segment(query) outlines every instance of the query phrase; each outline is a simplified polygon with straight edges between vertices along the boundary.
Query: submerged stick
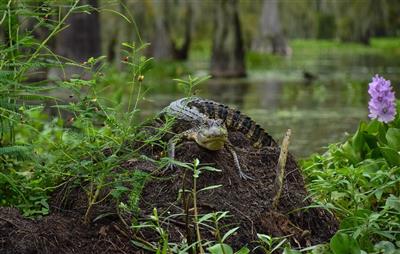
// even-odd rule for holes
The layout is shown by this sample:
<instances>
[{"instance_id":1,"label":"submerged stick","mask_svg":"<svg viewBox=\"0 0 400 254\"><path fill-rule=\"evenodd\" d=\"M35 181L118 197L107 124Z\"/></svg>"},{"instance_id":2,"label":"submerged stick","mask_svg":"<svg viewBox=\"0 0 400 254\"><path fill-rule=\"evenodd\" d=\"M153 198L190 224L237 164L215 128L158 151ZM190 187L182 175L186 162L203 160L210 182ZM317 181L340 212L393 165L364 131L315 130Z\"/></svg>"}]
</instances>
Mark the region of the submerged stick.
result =
<instances>
[{"instance_id":1,"label":"submerged stick","mask_svg":"<svg viewBox=\"0 0 400 254\"><path fill-rule=\"evenodd\" d=\"M288 129L284 138L282 142L281 150L278 161L277 168L277 175L275 181L275 185L277 186L277 190L275 196L274 196L272 205L274 210L278 207L280 197L281 197L283 186L285 174L285 169L288 152L289 141L291 134L291 129Z\"/></svg>"}]
</instances>

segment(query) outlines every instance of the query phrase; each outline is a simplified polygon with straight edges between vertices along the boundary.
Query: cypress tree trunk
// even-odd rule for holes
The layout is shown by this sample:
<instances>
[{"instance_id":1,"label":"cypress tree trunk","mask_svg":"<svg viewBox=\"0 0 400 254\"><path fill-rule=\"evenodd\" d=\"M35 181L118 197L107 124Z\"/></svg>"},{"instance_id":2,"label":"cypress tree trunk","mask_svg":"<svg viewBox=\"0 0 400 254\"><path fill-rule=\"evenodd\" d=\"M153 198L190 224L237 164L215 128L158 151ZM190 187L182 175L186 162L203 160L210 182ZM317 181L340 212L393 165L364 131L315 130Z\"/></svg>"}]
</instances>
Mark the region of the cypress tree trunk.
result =
<instances>
[{"instance_id":1,"label":"cypress tree trunk","mask_svg":"<svg viewBox=\"0 0 400 254\"><path fill-rule=\"evenodd\" d=\"M193 9L192 2L188 1L187 1L183 4L185 4L185 9L186 13L185 18L185 25L184 29L183 42L181 46L177 47L176 43L173 44L175 44L174 49L175 47L174 54L174 58L178 60L186 60L188 59L188 55L191 43L192 36L193 22Z\"/></svg>"},{"instance_id":2,"label":"cypress tree trunk","mask_svg":"<svg viewBox=\"0 0 400 254\"><path fill-rule=\"evenodd\" d=\"M286 55L288 54L288 47L287 42L282 30L281 22L279 12L278 4L278 0L264 0L262 9L262 13L260 19L260 31L259 35L255 40L253 44L253 49L262 52L271 52L275 54Z\"/></svg>"},{"instance_id":3,"label":"cypress tree trunk","mask_svg":"<svg viewBox=\"0 0 400 254\"><path fill-rule=\"evenodd\" d=\"M214 21L214 30L212 51L211 66L210 72L213 77L223 77L227 78L236 77L241 77L246 76L245 63L245 55L237 5L238 1L236 0L218 0L216 3L216 11Z\"/></svg>"},{"instance_id":4,"label":"cypress tree trunk","mask_svg":"<svg viewBox=\"0 0 400 254\"><path fill-rule=\"evenodd\" d=\"M117 0L115 4L110 4L106 1L100 1L100 6L114 11L116 12L101 12L100 17L102 41L102 52L107 56L107 60L119 69L123 69L125 65L121 62L126 55L123 51L127 49L121 43L130 43L135 42L136 45L141 45L141 43L150 41L150 34L154 34L153 27L153 17L150 16L146 7L146 1ZM123 18L116 13L119 13L128 19ZM136 28L136 24L141 26Z\"/></svg>"},{"instance_id":5,"label":"cypress tree trunk","mask_svg":"<svg viewBox=\"0 0 400 254\"><path fill-rule=\"evenodd\" d=\"M157 59L170 60L168 59L187 60L191 41L193 22L192 14L193 14L192 2L188 1L154 0L153 2L155 30L151 43L150 51L151 55ZM182 45L178 45L177 41L182 41Z\"/></svg>"},{"instance_id":6,"label":"cypress tree trunk","mask_svg":"<svg viewBox=\"0 0 400 254\"><path fill-rule=\"evenodd\" d=\"M169 13L170 11L169 6L169 2L165 0L161 2L155 0L153 5L155 10L155 32L151 44L151 54L154 58L159 59L172 59L174 55L174 47L172 39L170 33L171 33L170 28L170 23L168 19Z\"/></svg>"}]
</instances>

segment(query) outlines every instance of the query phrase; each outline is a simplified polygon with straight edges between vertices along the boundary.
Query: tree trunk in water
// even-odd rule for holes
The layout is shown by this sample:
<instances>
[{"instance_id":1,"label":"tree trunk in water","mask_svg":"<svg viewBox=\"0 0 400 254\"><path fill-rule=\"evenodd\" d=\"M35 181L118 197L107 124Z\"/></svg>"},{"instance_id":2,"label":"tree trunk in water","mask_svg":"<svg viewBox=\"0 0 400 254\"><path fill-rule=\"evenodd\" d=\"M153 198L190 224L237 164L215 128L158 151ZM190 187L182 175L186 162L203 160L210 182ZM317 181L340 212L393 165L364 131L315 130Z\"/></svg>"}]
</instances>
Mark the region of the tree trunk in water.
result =
<instances>
[{"instance_id":1,"label":"tree trunk in water","mask_svg":"<svg viewBox=\"0 0 400 254\"><path fill-rule=\"evenodd\" d=\"M151 54L154 58L159 59L173 59L174 51L174 47L170 33L170 25L168 19L169 14L168 1L165 0L161 2L157 1L159 0L155 0L153 5L155 10L155 31L154 36L151 43Z\"/></svg>"},{"instance_id":2,"label":"tree trunk in water","mask_svg":"<svg viewBox=\"0 0 400 254\"><path fill-rule=\"evenodd\" d=\"M91 14L81 13L72 14L67 20L66 22L69 26L58 35L56 39L56 53L62 56L78 62L79 63L85 62L89 57L97 57L101 55L101 48L100 27L99 16L98 12L94 11ZM68 66L65 70L66 72L66 77L61 77L62 79L68 78L73 74L85 74L81 68ZM97 0L82 0L81 3L90 5L95 8L98 8ZM60 77L60 74L57 70L51 70L50 76L56 76Z\"/></svg>"},{"instance_id":3,"label":"tree trunk in water","mask_svg":"<svg viewBox=\"0 0 400 254\"><path fill-rule=\"evenodd\" d=\"M150 9L153 10L151 1L147 1L118 0L120 1L100 1L100 8L112 10L107 12L101 12L100 17L102 41L102 52L107 56L107 60L120 70L124 69L127 65L122 61L127 55L125 51L127 48L121 44L124 43L134 44L138 47L142 46L143 44L151 41L151 37L154 33L154 19L152 15L149 15ZM149 46L138 54L144 54L151 55L151 49Z\"/></svg>"},{"instance_id":4,"label":"tree trunk in water","mask_svg":"<svg viewBox=\"0 0 400 254\"><path fill-rule=\"evenodd\" d=\"M228 78L233 77L241 77L246 76L245 63L245 55L237 5L238 0L219 0L216 4L215 23L212 51L211 66L211 75L214 77L224 77Z\"/></svg>"},{"instance_id":5,"label":"tree trunk in water","mask_svg":"<svg viewBox=\"0 0 400 254\"><path fill-rule=\"evenodd\" d=\"M253 44L253 49L262 52L271 52L275 54L286 55L289 53L289 48L285 37L282 30L280 17L279 12L278 4L279 4L278 0L264 0L262 10L260 21L260 34L255 40Z\"/></svg>"},{"instance_id":6,"label":"tree trunk in water","mask_svg":"<svg viewBox=\"0 0 400 254\"><path fill-rule=\"evenodd\" d=\"M186 15L183 43L182 43L181 47L177 47L176 43L174 43L174 58L178 60L187 60L191 42L193 23L193 9L192 2L190 1L185 1Z\"/></svg>"},{"instance_id":7,"label":"tree trunk in water","mask_svg":"<svg viewBox=\"0 0 400 254\"><path fill-rule=\"evenodd\" d=\"M191 41L191 37L193 24L193 19L192 17L193 9L191 1L176 1L164 0L162 1L154 0L153 4L155 24L155 31L152 39L150 51L152 56L157 59L162 59L166 60L170 59L185 60L188 58L188 53ZM182 46L178 47L177 42L181 36L183 40ZM184 9L185 14L179 12ZM170 29L174 26L174 30ZM183 32L182 28L183 25Z\"/></svg>"}]
</instances>

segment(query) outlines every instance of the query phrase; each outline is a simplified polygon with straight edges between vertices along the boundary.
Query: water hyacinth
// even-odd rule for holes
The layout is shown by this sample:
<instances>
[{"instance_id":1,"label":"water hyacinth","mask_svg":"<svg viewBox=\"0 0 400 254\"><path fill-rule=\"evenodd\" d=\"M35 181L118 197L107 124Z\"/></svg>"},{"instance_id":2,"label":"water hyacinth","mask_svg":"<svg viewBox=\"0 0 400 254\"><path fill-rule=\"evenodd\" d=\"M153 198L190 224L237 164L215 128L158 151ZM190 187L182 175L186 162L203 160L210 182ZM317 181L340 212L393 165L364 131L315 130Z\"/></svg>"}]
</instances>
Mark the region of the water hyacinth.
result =
<instances>
[{"instance_id":1,"label":"water hyacinth","mask_svg":"<svg viewBox=\"0 0 400 254\"><path fill-rule=\"evenodd\" d=\"M372 78L372 83L369 83L369 88L368 93L370 94L371 98L369 102L369 110L370 112L369 117L372 119L376 119L381 122L388 123L394 120L396 114L395 95L391 85L390 80L386 80L378 75L374 75L376 76Z\"/></svg>"}]
</instances>

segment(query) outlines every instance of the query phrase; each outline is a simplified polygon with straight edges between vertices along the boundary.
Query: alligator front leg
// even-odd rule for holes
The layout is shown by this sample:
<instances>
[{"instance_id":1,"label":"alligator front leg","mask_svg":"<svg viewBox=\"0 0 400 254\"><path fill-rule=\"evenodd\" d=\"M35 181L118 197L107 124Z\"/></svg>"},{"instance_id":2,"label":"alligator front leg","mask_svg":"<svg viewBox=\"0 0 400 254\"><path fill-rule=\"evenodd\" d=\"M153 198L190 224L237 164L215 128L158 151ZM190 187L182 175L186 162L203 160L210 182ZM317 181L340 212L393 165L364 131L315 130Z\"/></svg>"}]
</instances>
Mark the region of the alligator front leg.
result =
<instances>
[{"instance_id":1,"label":"alligator front leg","mask_svg":"<svg viewBox=\"0 0 400 254\"><path fill-rule=\"evenodd\" d=\"M191 140L192 138L193 130L192 129L185 131L176 135L168 141L168 157L173 160L175 159L175 149L177 144L181 142L182 142L183 139L186 139ZM166 168L167 170L171 169L171 170L175 168L175 166L171 161Z\"/></svg>"},{"instance_id":2,"label":"alligator front leg","mask_svg":"<svg viewBox=\"0 0 400 254\"><path fill-rule=\"evenodd\" d=\"M255 179L245 174L242 170L239 162L238 157L235 150L234 149L233 145L229 142L225 144L227 149L231 154L234 160L235 167L237 168L239 172L239 176L243 179L248 180L246 179L253 180Z\"/></svg>"}]
</instances>

